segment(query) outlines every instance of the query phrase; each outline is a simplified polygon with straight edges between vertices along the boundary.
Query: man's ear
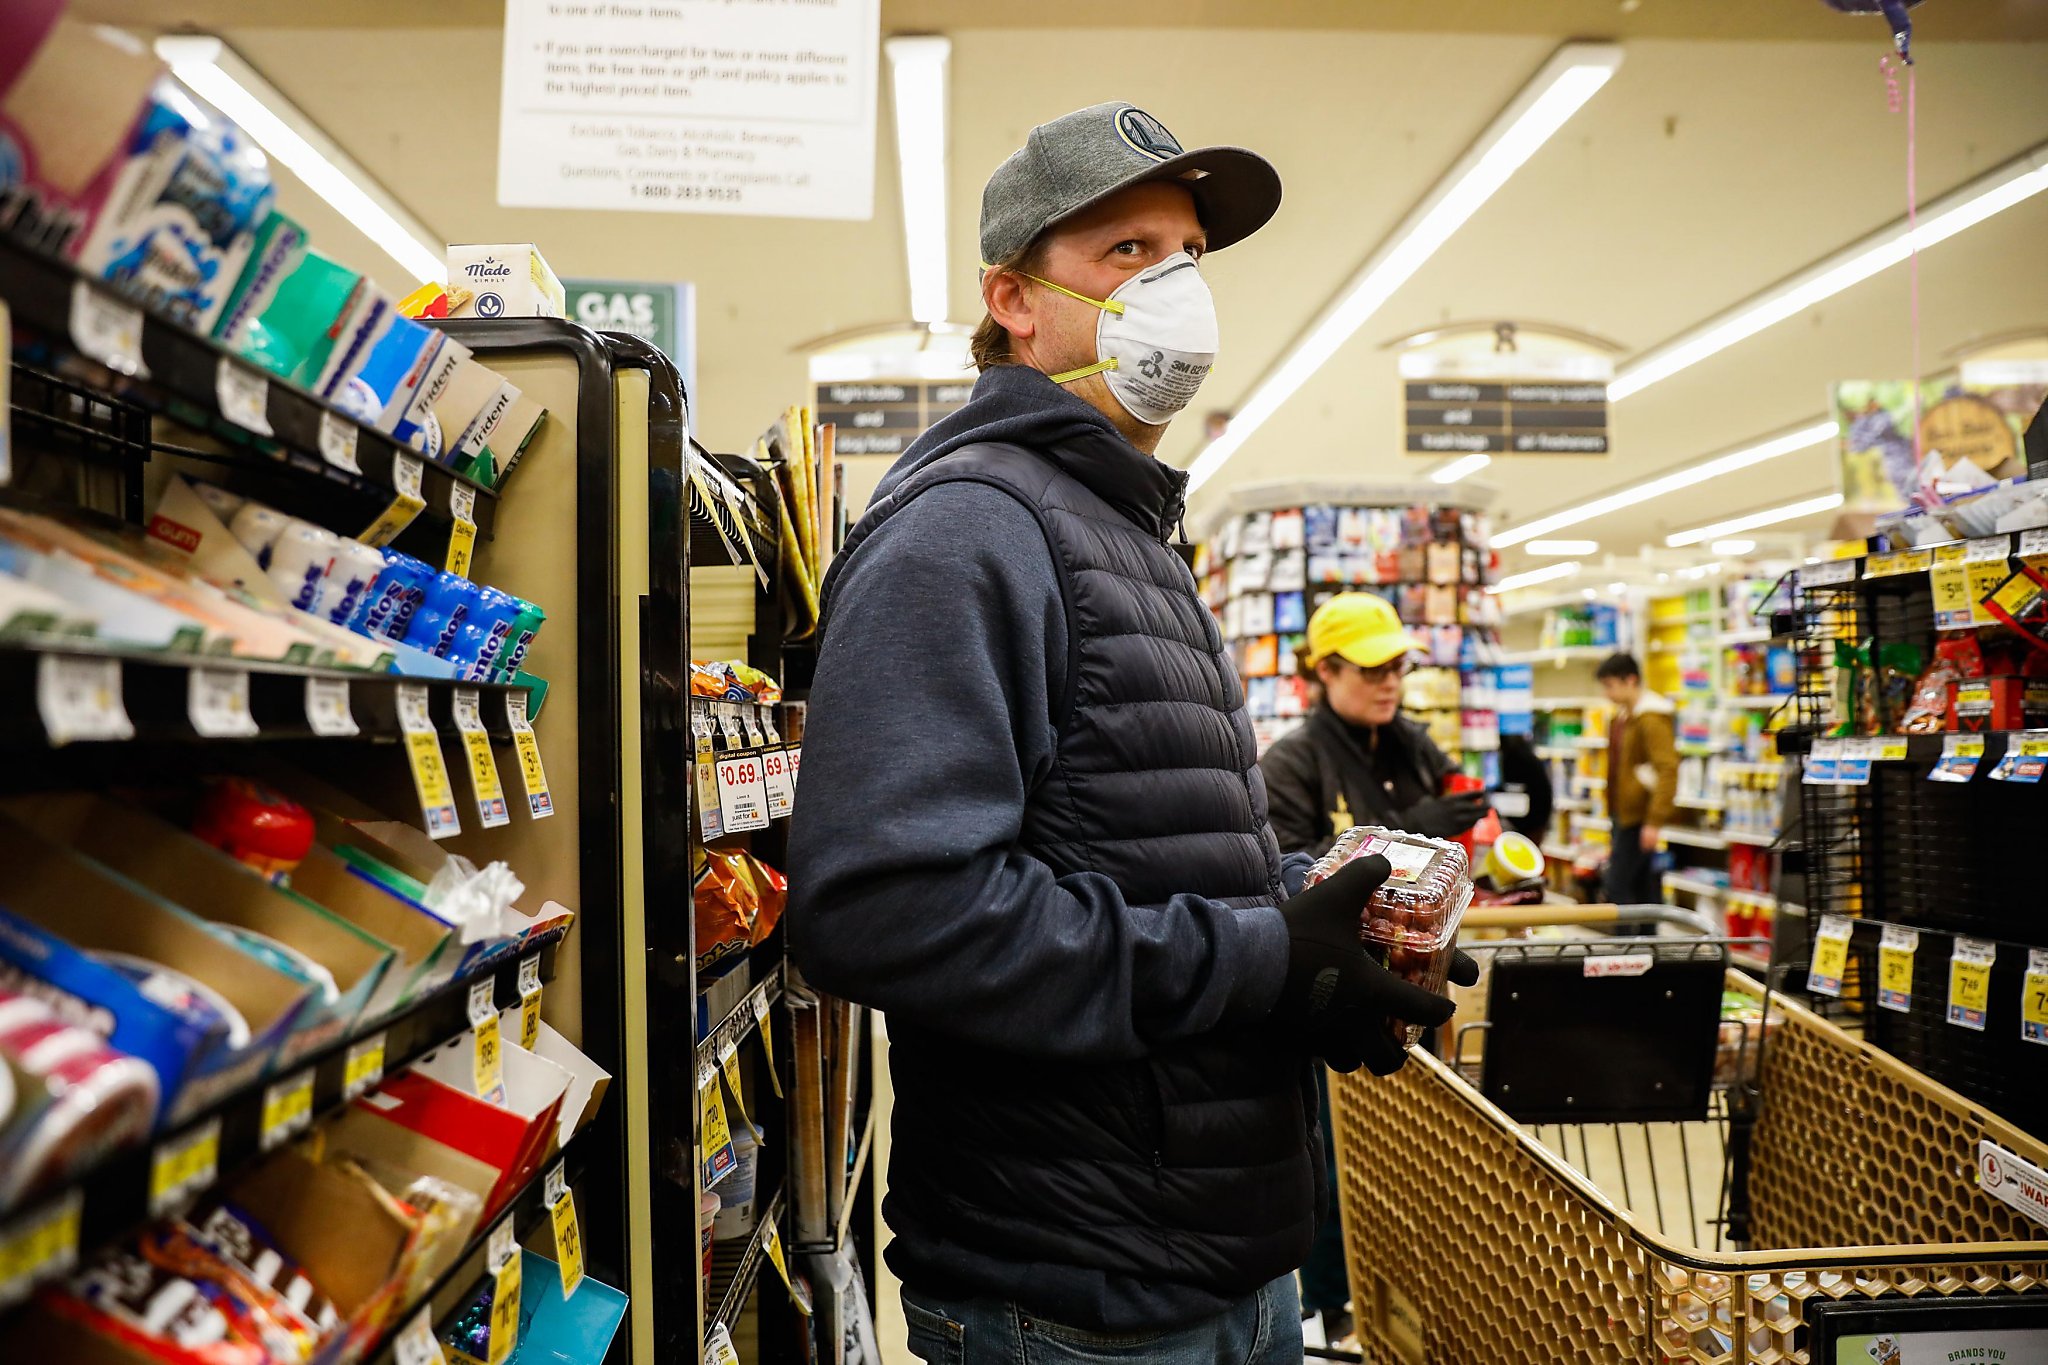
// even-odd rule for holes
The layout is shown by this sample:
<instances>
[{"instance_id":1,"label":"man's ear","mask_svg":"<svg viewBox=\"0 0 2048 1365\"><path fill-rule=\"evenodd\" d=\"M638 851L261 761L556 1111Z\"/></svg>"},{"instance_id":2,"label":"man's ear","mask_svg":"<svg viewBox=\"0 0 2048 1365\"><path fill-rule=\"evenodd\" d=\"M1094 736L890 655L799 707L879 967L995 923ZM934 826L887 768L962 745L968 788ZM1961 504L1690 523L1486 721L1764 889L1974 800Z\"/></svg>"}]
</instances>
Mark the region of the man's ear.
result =
<instances>
[{"instance_id":1,"label":"man's ear","mask_svg":"<svg viewBox=\"0 0 2048 1365\"><path fill-rule=\"evenodd\" d=\"M1028 279L1019 272L1005 269L992 269L986 273L981 283L984 305L990 316L1011 335L1014 341L1028 341L1035 333L1034 292Z\"/></svg>"}]
</instances>

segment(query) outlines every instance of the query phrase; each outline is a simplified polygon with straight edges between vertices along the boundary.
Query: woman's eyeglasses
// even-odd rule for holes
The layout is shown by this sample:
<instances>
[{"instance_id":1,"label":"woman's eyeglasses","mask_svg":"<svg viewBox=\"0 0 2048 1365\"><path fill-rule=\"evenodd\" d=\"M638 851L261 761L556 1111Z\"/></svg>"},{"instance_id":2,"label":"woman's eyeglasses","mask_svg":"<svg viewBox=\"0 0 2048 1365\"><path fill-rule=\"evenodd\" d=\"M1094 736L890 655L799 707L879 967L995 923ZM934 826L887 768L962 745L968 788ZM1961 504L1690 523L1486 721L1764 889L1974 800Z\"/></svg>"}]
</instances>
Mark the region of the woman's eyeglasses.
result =
<instances>
[{"instance_id":1,"label":"woman's eyeglasses","mask_svg":"<svg viewBox=\"0 0 2048 1365\"><path fill-rule=\"evenodd\" d=\"M1407 655L1380 665L1369 667L1352 664L1350 666L1356 669L1367 684L1379 684L1403 679L1411 670L1412 665Z\"/></svg>"}]
</instances>

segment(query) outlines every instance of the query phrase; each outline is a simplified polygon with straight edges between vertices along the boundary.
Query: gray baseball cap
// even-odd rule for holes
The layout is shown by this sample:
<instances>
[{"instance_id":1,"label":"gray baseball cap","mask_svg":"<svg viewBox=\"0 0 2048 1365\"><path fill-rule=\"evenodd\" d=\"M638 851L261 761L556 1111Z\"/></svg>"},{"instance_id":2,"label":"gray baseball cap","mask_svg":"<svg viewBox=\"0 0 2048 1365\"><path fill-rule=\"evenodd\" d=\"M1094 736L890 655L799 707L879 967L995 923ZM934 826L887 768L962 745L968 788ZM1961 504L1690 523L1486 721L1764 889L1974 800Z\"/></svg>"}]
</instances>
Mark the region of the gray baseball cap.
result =
<instances>
[{"instance_id":1,"label":"gray baseball cap","mask_svg":"<svg viewBox=\"0 0 2048 1365\"><path fill-rule=\"evenodd\" d=\"M1127 186L1149 181L1174 181L1191 190L1212 251L1246 238L1270 219L1281 200L1281 181L1271 163L1243 147L1217 146L1185 151L1160 121L1124 101L1093 105L1033 128L1024 147L1007 157L984 187L980 224L980 249L984 265L1006 261L1025 248L1046 226L1089 207Z\"/></svg>"}]
</instances>

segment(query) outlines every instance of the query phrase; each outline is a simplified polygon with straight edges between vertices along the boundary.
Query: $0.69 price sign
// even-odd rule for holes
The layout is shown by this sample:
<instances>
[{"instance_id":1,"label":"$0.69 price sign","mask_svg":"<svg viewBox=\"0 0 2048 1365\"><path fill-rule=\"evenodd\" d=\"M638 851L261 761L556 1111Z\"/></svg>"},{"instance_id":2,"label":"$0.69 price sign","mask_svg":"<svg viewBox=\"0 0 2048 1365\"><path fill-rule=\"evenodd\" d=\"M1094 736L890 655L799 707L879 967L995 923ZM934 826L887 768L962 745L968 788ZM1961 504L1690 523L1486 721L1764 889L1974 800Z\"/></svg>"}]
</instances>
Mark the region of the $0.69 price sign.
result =
<instances>
[{"instance_id":1,"label":"$0.69 price sign","mask_svg":"<svg viewBox=\"0 0 2048 1365\"><path fill-rule=\"evenodd\" d=\"M716 769L719 805L724 830L727 834L764 828L769 825L768 790L761 755L750 753L717 760Z\"/></svg>"}]
</instances>

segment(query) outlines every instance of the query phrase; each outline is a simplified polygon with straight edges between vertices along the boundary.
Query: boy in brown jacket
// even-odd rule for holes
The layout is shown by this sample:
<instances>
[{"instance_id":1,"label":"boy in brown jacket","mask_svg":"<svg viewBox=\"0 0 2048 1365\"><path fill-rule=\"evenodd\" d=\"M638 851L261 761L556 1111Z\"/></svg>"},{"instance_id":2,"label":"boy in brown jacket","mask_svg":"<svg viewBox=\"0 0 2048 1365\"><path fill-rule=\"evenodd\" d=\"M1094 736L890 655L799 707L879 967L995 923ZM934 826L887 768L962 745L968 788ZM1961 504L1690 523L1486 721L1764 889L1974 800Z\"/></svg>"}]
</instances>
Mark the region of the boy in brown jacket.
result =
<instances>
[{"instance_id":1,"label":"boy in brown jacket","mask_svg":"<svg viewBox=\"0 0 2048 1365\"><path fill-rule=\"evenodd\" d=\"M1637 659L1626 653L1615 653L1600 663L1595 676L1616 711L1609 730L1607 804L1612 826L1612 847L1603 885L1606 899L1617 904L1657 904L1664 900L1652 865L1662 827L1674 814L1677 769L1674 704L1667 698L1644 687Z\"/></svg>"}]
</instances>

